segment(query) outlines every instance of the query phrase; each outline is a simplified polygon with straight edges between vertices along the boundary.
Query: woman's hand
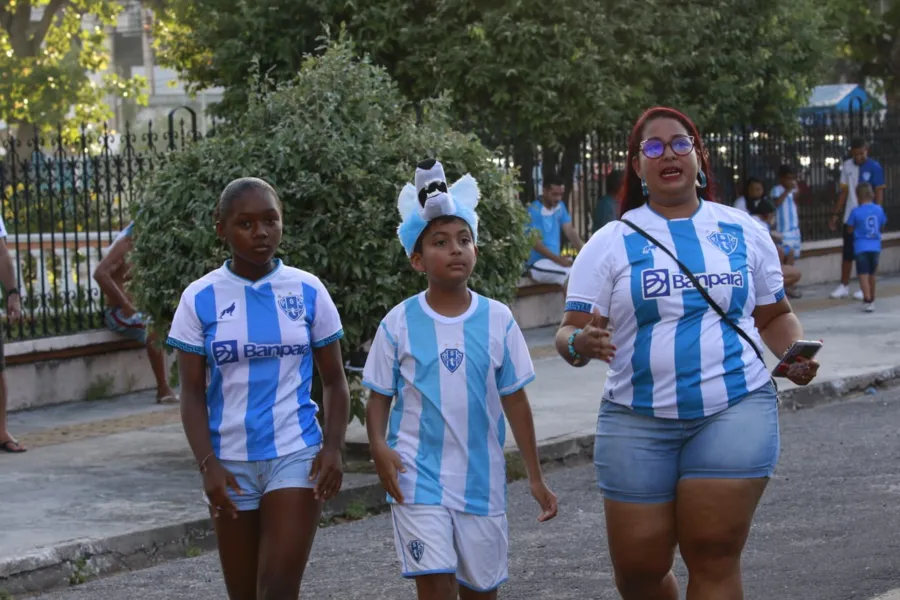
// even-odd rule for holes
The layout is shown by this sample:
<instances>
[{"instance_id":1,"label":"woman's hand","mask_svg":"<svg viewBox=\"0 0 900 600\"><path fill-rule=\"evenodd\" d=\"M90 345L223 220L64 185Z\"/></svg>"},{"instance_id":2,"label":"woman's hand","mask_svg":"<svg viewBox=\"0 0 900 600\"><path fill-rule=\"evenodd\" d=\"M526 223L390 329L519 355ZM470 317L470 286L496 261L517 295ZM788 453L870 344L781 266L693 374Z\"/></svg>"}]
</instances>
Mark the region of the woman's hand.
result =
<instances>
[{"instance_id":1,"label":"woman's hand","mask_svg":"<svg viewBox=\"0 0 900 600\"><path fill-rule=\"evenodd\" d=\"M611 336L608 330L594 326L593 323L598 317L602 317L597 309L594 309L593 318L574 338L573 346L576 352L582 356L592 359L598 359L608 363L615 357L616 348L611 342Z\"/></svg>"},{"instance_id":2,"label":"woman's hand","mask_svg":"<svg viewBox=\"0 0 900 600\"><path fill-rule=\"evenodd\" d=\"M224 468L214 457L209 463L203 476L204 489L212 510L214 518L218 518L223 511L234 520L238 517L238 509L228 494L227 488L231 488L236 494L241 496L242 492L233 474Z\"/></svg>"},{"instance_id":3,"label":"woman's hand","mask_svg":"<svg viewBox=\"0 0 900 600\"><path fill-rule=\"evenodd\" d=\"M808 385L816 376L819 367L819 363L812 359L808 359L804 357L798 357L794 363L789 367L786 375L787 379L800 386Z\"/></svg>"},{"instance_id":4,"label":"woman's hand","mask_svg":"<svg viewBox=\"0 0 900 600\"><path fill-rule=\"evenodd\" d=\"M329 500L338 494L342 485L343 469L342 456L340 450L323 447L314 458L309 477L310 481L317 481L314 492L316 500Z\"/></svg>"}]
</instances>

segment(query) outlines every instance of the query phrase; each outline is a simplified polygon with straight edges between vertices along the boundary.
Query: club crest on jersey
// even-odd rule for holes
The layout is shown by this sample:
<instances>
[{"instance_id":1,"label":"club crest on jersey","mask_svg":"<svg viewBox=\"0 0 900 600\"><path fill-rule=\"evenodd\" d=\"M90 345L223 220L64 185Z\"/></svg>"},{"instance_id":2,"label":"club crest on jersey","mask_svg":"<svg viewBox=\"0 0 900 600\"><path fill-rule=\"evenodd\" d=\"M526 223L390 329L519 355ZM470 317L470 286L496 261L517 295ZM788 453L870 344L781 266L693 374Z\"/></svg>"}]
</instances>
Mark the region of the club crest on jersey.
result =
<instances>
[{"instance_id":1,"label":"club crest on jersey","mask_svg":"<svg viewBox=\"0 0 900 600\"><path fill-rule=\"evenodd\" d=\"M871 178L871 173L867 171L862 173L862 179L864 182L868 182Z\"/></svg>"},{"instance_id":2,"label":"club crest on jersey","mask_svg":"<svg viewBox=\"0 0 900 600\"><path fill-rule=\"evenodd\" d=\"M707 240L713 245L727 255L731 255L737 248L738 244L738 238L732 234L719 231L714 231L707 236Z\"/></svg>"},{"instance_id":3,"label":"club crest on jersey","mask_svg":"<svg viewBox=\"0 0 900 600\"><path fill-rule=\"evenodd\" d=\"M303 297L290 294L290 295L279 298L278 304L283 313L293 321L298 321L304 314Z\"/></svg>"},{"instance_id":4,"label":"club crest on jersey","mask_svg":"<svg viewBox=\"0 0 900 600\"><path fill-rule=\"evenodd\" d=\"M441 360L446 368L452 373L455 373L462 363L464 359L464 352L454 348L450 348L443 351L440 356Z\"/></svg>"},{"instance_id":5,"label":"club crest on jersey","mask_svg":"<svg viewBox=\"0 0 900 600\"><path fill-rule=\"evenodd\" d=\"M408 543L408 548L413 559L418 563L420 562L424 554L425 550L425 543L419 540L413 540Z\"/></svg>"}]
</instances>

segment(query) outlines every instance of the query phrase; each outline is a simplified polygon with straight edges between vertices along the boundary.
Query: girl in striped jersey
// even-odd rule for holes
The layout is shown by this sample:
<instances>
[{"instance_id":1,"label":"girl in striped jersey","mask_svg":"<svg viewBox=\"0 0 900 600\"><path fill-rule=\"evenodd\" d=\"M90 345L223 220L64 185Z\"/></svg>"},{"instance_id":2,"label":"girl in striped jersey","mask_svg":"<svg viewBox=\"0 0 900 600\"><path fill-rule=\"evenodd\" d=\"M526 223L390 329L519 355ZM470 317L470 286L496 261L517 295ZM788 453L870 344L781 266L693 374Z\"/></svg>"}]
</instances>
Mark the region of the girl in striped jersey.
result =
<instances>
[{"instance_id":1,"label":"girl in striped jersey","mask_svg":"<svg viewBox=\"0 0 900 600\"><path fill-rule=\"evenodd\" d=\"M740 558L755 509L775 466L780 449L776 391L758 351L762 340L778 356L802 337L802 328L785 296L779 257L767 229L741 210L714 203L708 158L697 129L687 117L667 107L647 110L634 127L629 144L622 221L610 223L595 234L577 257L571 274L565 313L556 344L561 357L578 367L595 358L611 363L599 414L595 451L598 484L603 492L609 543L617 587L625 600L678 600L677 582L671 570L677 544L689 571L688 598L694 600L742 598ZM723 320L667 251L676 256L735 326ZM789 375L802 386L812 380L819 365L809 360Z\"/></svg>"},{"instance_id":2,"label":"girl in striped jersey","mask_svg":"<svg viewBox=\"0 0 900 600\"><path fill-rule=\"evenodd\" d=\"M336 495L342 483L341 451L348 421L349 393L339 343L343 333L339 314L322 282L310 273L285 265L274 257L282 237L282 206L273 188L260 179L242 178L230 183L222 193L217 210L216 234L232 249L232 259L191 284L182 295L167 342L178 350L183 427L203 478L203 485L215 526L220 557L229 599L297 598L324 501ZM323 387L324 433L316 418L318 407L310 397L314 367L319 371Z\"/></svg>"}]
</instances>

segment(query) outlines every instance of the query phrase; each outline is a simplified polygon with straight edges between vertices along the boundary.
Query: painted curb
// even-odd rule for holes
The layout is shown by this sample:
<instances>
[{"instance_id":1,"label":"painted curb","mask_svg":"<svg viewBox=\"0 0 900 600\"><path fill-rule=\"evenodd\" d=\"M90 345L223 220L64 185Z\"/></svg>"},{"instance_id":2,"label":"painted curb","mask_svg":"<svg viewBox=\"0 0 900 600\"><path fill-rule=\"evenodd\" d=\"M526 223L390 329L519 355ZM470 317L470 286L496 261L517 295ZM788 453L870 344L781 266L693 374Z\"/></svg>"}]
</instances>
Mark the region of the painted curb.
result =
<instances>
[{"instance_id":1,"label":"painted curb","mask_svg":"<svg viewBox=\"0 0 900 600\"><path fill-rule=\"evenodd\" d=\"M125 571L139 570L162 562L186 557L190 548L211 551L217 546L209 517L104 539L73 543L34 552L23 557L0 562L0 590L16 596L46 592L73 585L92 579ZM781 410L801 410L856 395L871 386L879 387L900 379L900 366L787 390L780 393ZM549 439L538 445L542 465L550 468L576 465L592 458L594 434L592 429ZM337 516L348 513L351 506L356 510L364 508L367 513L382 510L386 504L380 484L374 482L342 490L338 496L327 504L323 516ZM518 451L506 452L509 476L524 476ZM363 444L355 444L347 453L362 457L365 452Z\"/></svg>"}]
</instances>

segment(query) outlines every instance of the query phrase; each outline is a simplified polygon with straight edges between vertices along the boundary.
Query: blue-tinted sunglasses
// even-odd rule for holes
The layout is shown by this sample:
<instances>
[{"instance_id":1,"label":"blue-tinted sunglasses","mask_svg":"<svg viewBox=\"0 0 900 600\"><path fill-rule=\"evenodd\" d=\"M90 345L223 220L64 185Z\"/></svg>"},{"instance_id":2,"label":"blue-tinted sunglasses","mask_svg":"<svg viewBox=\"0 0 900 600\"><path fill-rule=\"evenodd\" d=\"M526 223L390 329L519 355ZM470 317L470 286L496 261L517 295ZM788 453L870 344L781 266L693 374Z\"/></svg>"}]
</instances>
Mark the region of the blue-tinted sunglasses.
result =
<instances>
[{"instance_id":1,"label":"blue-tinted sunglasses","mask_svg":"<svg viewBox=\"0 0 900 600\"><path fill-rule=\"evenodd\" d=\"M670 146L675 154L679 156L684 156L690 154L694 147L694 138L691 136L677 135L668 143L658 138L650 138L640 143L640 151L649 159L655 159L659 158L664 154L666 146Z\"/></svg>"}]
</instances>

